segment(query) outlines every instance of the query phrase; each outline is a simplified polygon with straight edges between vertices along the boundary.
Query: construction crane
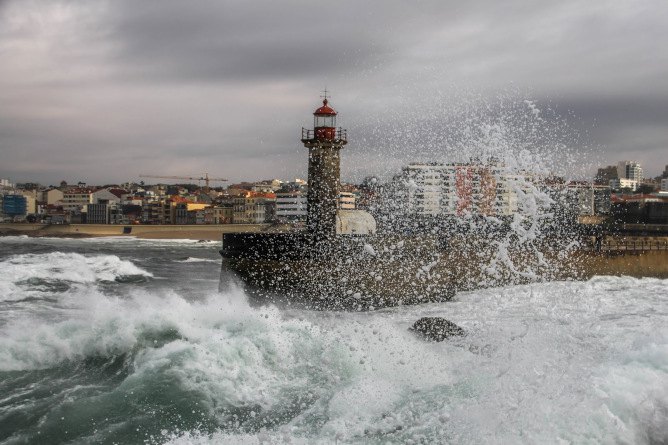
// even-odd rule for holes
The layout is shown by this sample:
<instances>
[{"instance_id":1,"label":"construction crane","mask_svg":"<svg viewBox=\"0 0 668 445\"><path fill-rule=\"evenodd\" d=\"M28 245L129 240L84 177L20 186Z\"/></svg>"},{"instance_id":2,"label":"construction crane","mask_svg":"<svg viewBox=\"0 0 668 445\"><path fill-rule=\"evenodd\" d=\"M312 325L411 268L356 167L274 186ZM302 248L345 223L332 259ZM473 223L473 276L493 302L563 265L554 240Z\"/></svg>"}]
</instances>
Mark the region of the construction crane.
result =
<instances>
[{"instance_id":1,"label":"construction crane","mask_svg":"<svg viewBox=\"0 0 668 445\"><path fill-rule=\"evenodd\" d=\"M199 181L205 181L205 190L207 193L210 189L209 185L211 181L216 182L224 182L228 179L220 178L210 178L208 173L204 173L204 176L198 177L191 176L187 177L177 176L172 176L150 175L141 174L138 176L142 178L165 179L174 179L193 180L197 180L199 185Z\"/></svg>"}]
</instances>

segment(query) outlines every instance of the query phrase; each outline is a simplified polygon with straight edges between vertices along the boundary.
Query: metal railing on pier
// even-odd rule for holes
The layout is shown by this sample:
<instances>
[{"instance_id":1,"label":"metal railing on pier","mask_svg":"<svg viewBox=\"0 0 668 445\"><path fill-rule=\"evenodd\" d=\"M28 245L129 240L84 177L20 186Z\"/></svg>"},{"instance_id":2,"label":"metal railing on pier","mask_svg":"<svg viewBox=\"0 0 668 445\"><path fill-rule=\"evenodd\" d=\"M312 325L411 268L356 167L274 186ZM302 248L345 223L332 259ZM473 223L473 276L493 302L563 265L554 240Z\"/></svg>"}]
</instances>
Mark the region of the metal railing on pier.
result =
<instances>
[{"instance_id":1,"label":"metal railing on pier","mask_svg":"<svg viewBox=\"0 0 668 445\"><path fill-rule=\"evenodd\" d=\"M668 240L636 239L606 239L598 241L594 241L590 248L591 250L605 252L632 251L638 252L645 251L651 251L668 250Z\"/></svg>"}]
</instances>

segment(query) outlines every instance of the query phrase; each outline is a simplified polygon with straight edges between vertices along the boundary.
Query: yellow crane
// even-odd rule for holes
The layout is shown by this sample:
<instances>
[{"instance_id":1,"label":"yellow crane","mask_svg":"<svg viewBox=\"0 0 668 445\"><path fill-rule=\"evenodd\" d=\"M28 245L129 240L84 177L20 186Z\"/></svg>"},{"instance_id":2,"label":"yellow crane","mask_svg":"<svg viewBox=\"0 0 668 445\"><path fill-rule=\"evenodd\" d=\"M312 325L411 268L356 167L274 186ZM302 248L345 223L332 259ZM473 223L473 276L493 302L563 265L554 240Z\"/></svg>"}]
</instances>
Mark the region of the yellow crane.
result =
<instances>
[{"instance_id":1,"label":"yellow crane","mask_svg":"<svg viewBox=\"0 0 668 445\"><path fill-rule=\"evenodd\" d=\"M205 182L205 191L209 192L210 188L209 186L210 182L224 182L228 179L220 178L210 178L208 173L204 173L204 176L197 177L193 176L187 176L189 177L181 176L172 176L150 175L141 174L138 176L142 178L165 179L170 179L197 180L199 185L200 180Z\"/></svg>"}]
</instances>

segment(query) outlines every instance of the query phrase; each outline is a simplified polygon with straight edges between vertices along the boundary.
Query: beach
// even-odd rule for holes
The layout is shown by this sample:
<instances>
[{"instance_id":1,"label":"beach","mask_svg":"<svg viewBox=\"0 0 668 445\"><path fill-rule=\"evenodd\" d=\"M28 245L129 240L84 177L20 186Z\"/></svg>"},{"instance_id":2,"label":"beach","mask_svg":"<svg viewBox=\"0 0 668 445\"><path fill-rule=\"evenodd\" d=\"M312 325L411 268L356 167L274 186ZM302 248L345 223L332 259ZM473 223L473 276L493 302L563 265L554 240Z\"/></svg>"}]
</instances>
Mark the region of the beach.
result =
<instances>
[{"instance_id":1,"label":"beach","mask_svg":"<svg viewBox=\"0 0 668 445\"><path fill-rule=\"evenodd\" d=\"M290 226L286 225L264 224L236 224L214 225L118 225L96 224L65 224L61 225L33 224L17 224L0 224L0 236L7 235L27 235L33 237L52 237L75 238L98 237L118 236L133 237L144 239L180 239L220 241L223 233L273 232L290 230Z\"/></svg>"}]
</instances>

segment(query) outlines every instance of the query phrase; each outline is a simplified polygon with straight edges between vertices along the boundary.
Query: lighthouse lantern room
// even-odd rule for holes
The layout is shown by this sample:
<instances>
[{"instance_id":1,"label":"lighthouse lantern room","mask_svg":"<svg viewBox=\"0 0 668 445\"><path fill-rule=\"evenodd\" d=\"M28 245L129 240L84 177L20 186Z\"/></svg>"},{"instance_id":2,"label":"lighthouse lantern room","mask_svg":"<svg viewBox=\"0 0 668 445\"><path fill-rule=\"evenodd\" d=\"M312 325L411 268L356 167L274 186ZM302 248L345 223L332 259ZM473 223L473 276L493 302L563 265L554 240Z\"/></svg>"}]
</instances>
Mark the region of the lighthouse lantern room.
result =
<instances>
[{"instance_id":1,"label":"lighthouse lantern room","mask_svg":"<svg viewBox=\"0 0 668 445\"><path fill-rule=\"evenodd\" d=\"M328 105L328 100L325 98L322 106L315 110L314 115L314 129L317 137L328 139L334 139L335 137L336 118L337 112Z\"/></svg>"}]
</instances>

